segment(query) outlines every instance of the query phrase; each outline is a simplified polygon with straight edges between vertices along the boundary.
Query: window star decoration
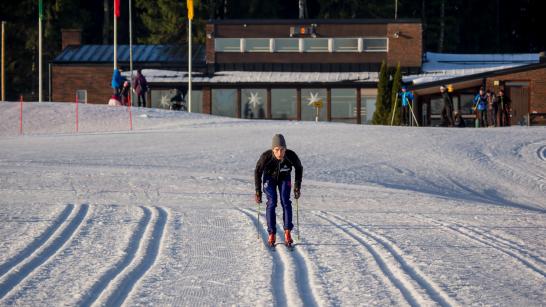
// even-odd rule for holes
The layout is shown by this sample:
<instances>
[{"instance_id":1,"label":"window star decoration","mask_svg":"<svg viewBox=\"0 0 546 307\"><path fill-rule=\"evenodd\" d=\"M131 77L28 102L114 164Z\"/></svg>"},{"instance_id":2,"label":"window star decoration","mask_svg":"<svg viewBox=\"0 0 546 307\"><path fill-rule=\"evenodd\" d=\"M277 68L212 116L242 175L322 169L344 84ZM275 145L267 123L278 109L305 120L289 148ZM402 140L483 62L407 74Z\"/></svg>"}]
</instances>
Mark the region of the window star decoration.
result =
<instances>
[{"instance_id":1,"label":"window star decoration","mask_svg":"<svg viewBox=\"0 0 546 307\"><path fill-rule=\"evenodd\" d=\"M310 93L310 97L306 98L308 101L308 105L314 107L322 107L322 100L319 96L319 93L317 92L315 93Z\"/></svg>"},{"instance_id":2,"label":"window star decoration","mask_svg":"<svg viewBox=\"0 0 546 307\"><path fill-rule=\"evenodd\" d=\"M255 109L261 105L262 105L261 100L261 96L260 98L258 92L253 93L252 91L250 94L250 97L248 97L250 106Z\"/></svg>"},{"instance_id":3,"label":"window star decoration","mask_svg":"<svg viewBox=\"0 0 546 307\"><path fill-rule=\"evenodd\" d=\"M160 100L160 104L162 108L169 108L170 106L170 100L168 95L162 95Z\"/></svg>"}]
</instances>

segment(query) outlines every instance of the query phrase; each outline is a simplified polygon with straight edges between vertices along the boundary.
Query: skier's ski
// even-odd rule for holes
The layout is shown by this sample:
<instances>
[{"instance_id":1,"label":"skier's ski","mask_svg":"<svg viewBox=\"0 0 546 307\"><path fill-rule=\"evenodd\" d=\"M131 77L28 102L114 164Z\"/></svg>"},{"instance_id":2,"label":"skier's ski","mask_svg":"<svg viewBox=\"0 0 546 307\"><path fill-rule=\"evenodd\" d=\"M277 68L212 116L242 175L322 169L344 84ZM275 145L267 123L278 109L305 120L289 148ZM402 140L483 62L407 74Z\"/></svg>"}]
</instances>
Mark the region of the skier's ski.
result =
<instances>
[{"instance_id":1,"label":"skier's ski","mask_svg":"<svg viewBox=\"0 0 546 307\"><path fill-rule=\"evenodd\" d=\"M288 243L289 242L285 242L285 247L286 245L287 250L292 251L294 250L294 246L292 242Z\"/></svg>"}]
</instances>

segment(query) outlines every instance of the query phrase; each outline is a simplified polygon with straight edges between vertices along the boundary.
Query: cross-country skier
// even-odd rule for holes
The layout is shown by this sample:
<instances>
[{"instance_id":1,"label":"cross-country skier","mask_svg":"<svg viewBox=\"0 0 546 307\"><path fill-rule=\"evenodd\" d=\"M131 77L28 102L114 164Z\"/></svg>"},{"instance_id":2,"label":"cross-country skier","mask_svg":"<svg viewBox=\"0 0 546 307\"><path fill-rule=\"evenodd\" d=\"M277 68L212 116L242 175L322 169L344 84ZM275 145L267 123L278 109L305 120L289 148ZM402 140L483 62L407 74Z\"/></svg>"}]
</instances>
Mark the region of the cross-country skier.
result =
<instances>
[{"instance_id":1,"label":"cross-country skier","mask_svg":"<svg viewBox=\"0 0 546 307\"><path fill-rule=\"evenodd\" d=\"M268 243L271 247L275 246L276 226L276 217L275 210L278 198L277 189L279 192L281 205L283 209L283 223L285 238L285 245L290 246L293 242L291 235L291 230L293 229L292 216L292 204L290 199L291 185L291 171L293 166L295 170L294 199L300 198L300 192L303 169L300 160L294 151L287 149L284 137L280 134L275 134L272 140L272 149L264 152L260 157L256 165L255 172L255 180L256 202L261 204L262 200L262 178L263 180L263 190L267 197L266 217L268 229Z\"/></svg>"},{"instance_id":2,"label":"cross-country skier","mask_svg":"<svg viewBox=\"0 0 546 307\"><path fill-rule=\"evenodd\" d=\"M409 121L411 108L413 103L414 97L412 93L407 91L407 87L406 86L402 86L400 95L402 103L402 113L401 111L402 119L402 125L407 126L409 125L410 119Z\"/></svg>"}]
</instances>

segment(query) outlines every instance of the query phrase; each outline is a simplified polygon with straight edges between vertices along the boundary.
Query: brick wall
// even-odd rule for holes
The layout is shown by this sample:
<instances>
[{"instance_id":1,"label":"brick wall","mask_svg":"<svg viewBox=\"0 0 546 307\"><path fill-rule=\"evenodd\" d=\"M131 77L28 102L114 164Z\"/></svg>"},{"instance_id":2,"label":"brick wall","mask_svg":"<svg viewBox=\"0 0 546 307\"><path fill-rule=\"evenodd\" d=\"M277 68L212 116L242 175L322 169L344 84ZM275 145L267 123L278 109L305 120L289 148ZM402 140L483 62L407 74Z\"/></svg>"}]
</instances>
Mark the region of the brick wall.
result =
<instances>
[{"instance_id":1,"label":"brick wall","mask_svg":"<svg viewBox=\"0 0 546 307\"><path fill-rule=\"evenodd\" d=\"M72 102L75 100L76 90L87 90L87 102L97 104L107 104L113 92L111 84L113 69L112 65L76 66L66 66L58 65L52 65L52 101L57 102Z\"/></svg>"},{"instance_id":2,"label":"brick wall","mask_svg":"<svg viewBox=\"0 0 546 307\"><path fill-rule=\"evenodd\" d=\"M493 84L495 80L499 80L501 84L507 81L529 81L530 91L530 112L546 113L546 67L542 67L544 68L539 68L522 72L504 75L495 76L487 79L487 88L494 88Z\"/></svg>"},{"instance_id":3,"label":"brick wall","mask_svg":"<svg viewBox=\"0 0 546 307\"><path fill-rule=\"evenodd\" d=\"M387 58L387 64L394 67L399 63L404 67L421 67L423 50L422 31L421 24L388 24L387 29L387 35L389 39L389 50Z\"/></svg>"},{"instance_id":4,"label":"brick wall","mask_svg":"<svg viewBox=\"0 0 546 307\"><path fill-rule=\"evenodd\" d=\"M62 34L62 50L63 50L68 46L72 45L77 46L81 45L81 30L77 29L63 29L61 30Z\"/></svg>"},{"instance_id":5,"label":"brick wall","mask_svg":"<svg viewBox=\"0 0 546 307\"><path fill-rule=\"evenodd\" d=\"M327 52L313 53L236 53L214 53L214 38L269 38L290 37L290 27L297 24L282 23L284 24L217 24L207 25L207 33L213 33L212 39L207 39L207 63L380 63L385 59L391 67L400 63L402 67L420 67L422 60L422 28L420 23L388 23L366 24L345 24L341 23L325 24L320 23L316 25L316 31L317 37L333 38L338 37L389 37L389 52L355 52L331 53ZM397 39L392 36L396 31L400 34Z\"/></svg>"}]
</instances>

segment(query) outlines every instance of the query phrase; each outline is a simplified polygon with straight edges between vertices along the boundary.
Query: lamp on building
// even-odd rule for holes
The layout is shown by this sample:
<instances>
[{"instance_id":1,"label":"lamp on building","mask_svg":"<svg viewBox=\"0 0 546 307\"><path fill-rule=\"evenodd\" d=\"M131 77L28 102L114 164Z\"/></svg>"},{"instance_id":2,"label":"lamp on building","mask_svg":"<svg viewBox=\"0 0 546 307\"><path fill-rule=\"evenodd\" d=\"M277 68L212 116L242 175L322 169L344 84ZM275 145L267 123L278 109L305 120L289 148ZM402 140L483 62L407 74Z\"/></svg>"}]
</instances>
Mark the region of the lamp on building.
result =
<instances>
[{"instance_id":1,"label":"lamp on building","mask_svg":"<svg viewBox=\"0 0 546 307\"><path fill-rule=\"evenodd\" d=\"M207 39L212 39L214 35L214 32L211 32L206 34Z\"/></svg>"},{"instance_id":2,"label":"lamp on building","mask_svg":"<svg viewBox=\"0 0 546 307\"><path fill-rule=\"evenodd\" d=\"M395 38L399 38L401 34L401 31L396 31L395 33L394 31L393 37Z\"/></svg>"}]
</instances>

